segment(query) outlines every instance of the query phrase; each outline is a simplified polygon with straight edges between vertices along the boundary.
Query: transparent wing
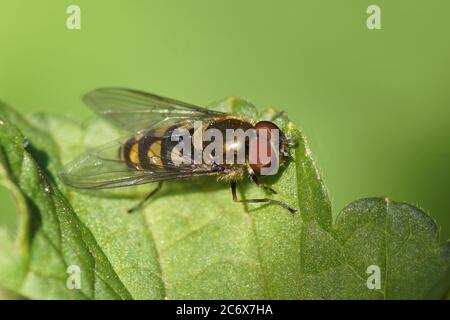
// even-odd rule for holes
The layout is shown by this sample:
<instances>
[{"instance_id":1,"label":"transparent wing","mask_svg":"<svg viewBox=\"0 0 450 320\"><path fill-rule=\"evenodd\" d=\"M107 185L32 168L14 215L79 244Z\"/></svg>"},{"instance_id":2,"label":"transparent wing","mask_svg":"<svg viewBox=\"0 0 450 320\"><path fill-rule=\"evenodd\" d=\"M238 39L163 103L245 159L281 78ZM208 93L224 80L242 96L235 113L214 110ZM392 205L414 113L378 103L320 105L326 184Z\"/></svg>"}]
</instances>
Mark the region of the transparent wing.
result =
<instances>
[{"instance_id":1,"label":"transparent wing","mask_svg":"<svg viewBox=\"0 0 450 320\"><path fill-rule=\"evenodd\" d=\"M136 168L131 168L119 157L119 148L124 140L122 139L107 144L88 152L77 158L67 165L60 173L60 177L64 183L75 188L84 189L98 189L122 187L160 181L181 179L200 176L217 174L218 169L204 164L200 165L187 165L183 166L167 165L168 161L161 156L161 161L157 161L160 165L154 164L148 168L140 170Z\"/></svg>"},{"instance_id":2,"label":"transparent wing","mask_svg":"<svg viewBox=\"0 0 450 320\"><path fill-rule=\"evenodd\" d=\"M176 123L188 119L203 119L225 114L220 112L211 110L172 99L159 96L150 93L134 90L122 88L101 88L92 91L86 94L83 99L86 104L102 117L117 126L135 132L139 130L151 128L158 124L171 122Z\"/></svg>"}]
</instances>

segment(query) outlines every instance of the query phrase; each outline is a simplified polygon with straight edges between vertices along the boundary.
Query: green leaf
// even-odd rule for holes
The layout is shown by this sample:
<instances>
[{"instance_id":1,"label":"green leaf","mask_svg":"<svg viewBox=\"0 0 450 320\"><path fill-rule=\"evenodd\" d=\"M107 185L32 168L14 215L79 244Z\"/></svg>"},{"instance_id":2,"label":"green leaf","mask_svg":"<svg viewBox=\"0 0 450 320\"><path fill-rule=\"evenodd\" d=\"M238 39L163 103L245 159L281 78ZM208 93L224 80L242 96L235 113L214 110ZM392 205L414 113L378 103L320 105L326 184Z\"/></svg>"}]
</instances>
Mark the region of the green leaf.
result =
<instances>
[{"instance_id":1,"label":"green leaf","mask_svg":"<svg viewBox=\"0 0 450 320\"><path fill-rule=\"evenodd\" d=\"M162 191L142 210L131 215L125 212L155 186L149 185L102 192L89 192L70 189L61 183L57 174L62 165L87 149L121 134L100 120L82 121L76 118L46 114L36 114L23 118L4 105L0 105L0 181L13 195L17 204L19 228L15 236L0 227L0 285L29 298L145 299L216 298L251 299L331 299L354 298L380 299L443 298L449 289L450 244L439 245L437 225L422 211L410 205L379 198L358 200L345 208L333 224L329 198L304 136L284 117L277 122L289 136L296 138L298 142L291 161L278 176L265 179L278 193L275 198L299 209L299 213L294 215L273 205L232 203L228 186L209 177L165 184ZM237 98L230 98L215 103L211 107L256 118L268 118L275 112L270 109L259 116L252 104ZM67 267L78 265L81 271L81 290L67 289ZM367 288L368 267L374 265L380 268L381 289ZM248 183L241 183L238 195L243 198L266 196L263 191Z\"/></svg>"}]
</instances>

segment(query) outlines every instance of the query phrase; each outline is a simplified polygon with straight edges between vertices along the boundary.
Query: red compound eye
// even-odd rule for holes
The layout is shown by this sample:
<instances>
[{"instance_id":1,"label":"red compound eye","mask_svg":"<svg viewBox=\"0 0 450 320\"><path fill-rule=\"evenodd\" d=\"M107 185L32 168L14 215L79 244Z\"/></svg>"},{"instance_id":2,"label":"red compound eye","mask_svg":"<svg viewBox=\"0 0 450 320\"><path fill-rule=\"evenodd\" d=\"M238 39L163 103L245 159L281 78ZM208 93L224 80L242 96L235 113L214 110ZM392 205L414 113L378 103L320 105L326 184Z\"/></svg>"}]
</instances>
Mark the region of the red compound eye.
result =
<instances>
[{"instance_id":1,"label":"red compound eye","mask_svg":"<svg viewBox=\"0 0 450 320\"><path fill-rule=\"evenodd\" d=\"M255 124L256 136L256 144L254 148L250 147L250 165L254 172L258 174L260 173L261 168L270 167L271 165L271 161L267 162L267 159L270 159L273 151L270 143L271 135L271 130L280 130L274 123L267 121L261 121ZM260 139L265 139L266 141L261 142ZM260 147L264 148L260 153ZM281 136L280 132L278 136Z\"/></svg>"}]
</instances>

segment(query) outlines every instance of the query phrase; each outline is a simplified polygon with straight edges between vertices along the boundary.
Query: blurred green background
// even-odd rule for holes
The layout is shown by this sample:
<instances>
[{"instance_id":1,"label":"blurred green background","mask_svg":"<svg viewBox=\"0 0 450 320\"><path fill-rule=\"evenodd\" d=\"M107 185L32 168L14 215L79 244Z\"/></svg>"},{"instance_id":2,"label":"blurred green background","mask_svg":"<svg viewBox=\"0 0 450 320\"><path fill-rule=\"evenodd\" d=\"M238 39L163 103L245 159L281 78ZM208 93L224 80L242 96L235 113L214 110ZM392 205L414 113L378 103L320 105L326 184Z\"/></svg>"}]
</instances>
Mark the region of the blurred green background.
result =
<instances>
[{"instance_id":1,"label":"blurred green background","mask_svg":"<svg viewBox=\"0 0 450 320\"><path fill-rule=\"evenodd\" d=\"M59 0L49 1L0 0L0 98L23 113L43 110L60 113L92 114L79 100L83 93L96 87L113 85L141 89L202 105L229 95L237 95L252 101L260 108L273 106L287 111L291 119L305 131L331 194L335 214L351 201L361 197L384 196L418 205L431 214L441 226L443 239L450 237L450 25L448 19L450 4L448 0L421 1L417 0L375 1L356 0L288 1L180 1ZM366 25L366 9L371 4L381 5L382 30L367 30ZM81 6L81 30L66 29L67 8L71 3ZM13 202L3 188L0 192L0 213L15 211Z\"/></svg>"}]
</instances>

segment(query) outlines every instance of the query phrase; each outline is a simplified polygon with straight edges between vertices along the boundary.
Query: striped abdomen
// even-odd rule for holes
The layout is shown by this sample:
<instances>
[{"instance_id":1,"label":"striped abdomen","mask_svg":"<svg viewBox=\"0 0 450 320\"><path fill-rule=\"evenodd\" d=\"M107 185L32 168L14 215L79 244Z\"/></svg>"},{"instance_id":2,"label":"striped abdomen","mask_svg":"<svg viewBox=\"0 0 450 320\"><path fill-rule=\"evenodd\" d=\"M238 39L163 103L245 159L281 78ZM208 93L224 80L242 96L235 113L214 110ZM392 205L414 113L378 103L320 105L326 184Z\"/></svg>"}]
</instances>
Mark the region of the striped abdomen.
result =
<instances>
[{"instance_id":1,"label":"striped abdomen","mask_svg":"<svg viewBox=\"0 0 450 320\"><path fill-rule=\"evenodd\" d=\"M161 153L162 138L159 138L152 135L148 131L146 132L137 134L137 135L129 139L121 146L119 151L121 160L125 162L129 167L138 170L144 170L158 166L162 166Z\"/></svg>"},{"instance_id":2,"label":"striped abdomen","mask_svg":"<svg viewBox=\"0 0 450 320\"><path fill-rule=\"evenodd\" d=\"M191 134L194 130L187 124L178 124L171 127L141 132L127 140L120 148L119 153L121 160L125 162L128 167L138 170L150 170L154 171L159 169L163 170L177 169L172 160L176 156L174 153L174 148L178 143L178 141L172 141L171 135L174 130L182 127L188 130Z\"/></svg>"}]
</instances>

